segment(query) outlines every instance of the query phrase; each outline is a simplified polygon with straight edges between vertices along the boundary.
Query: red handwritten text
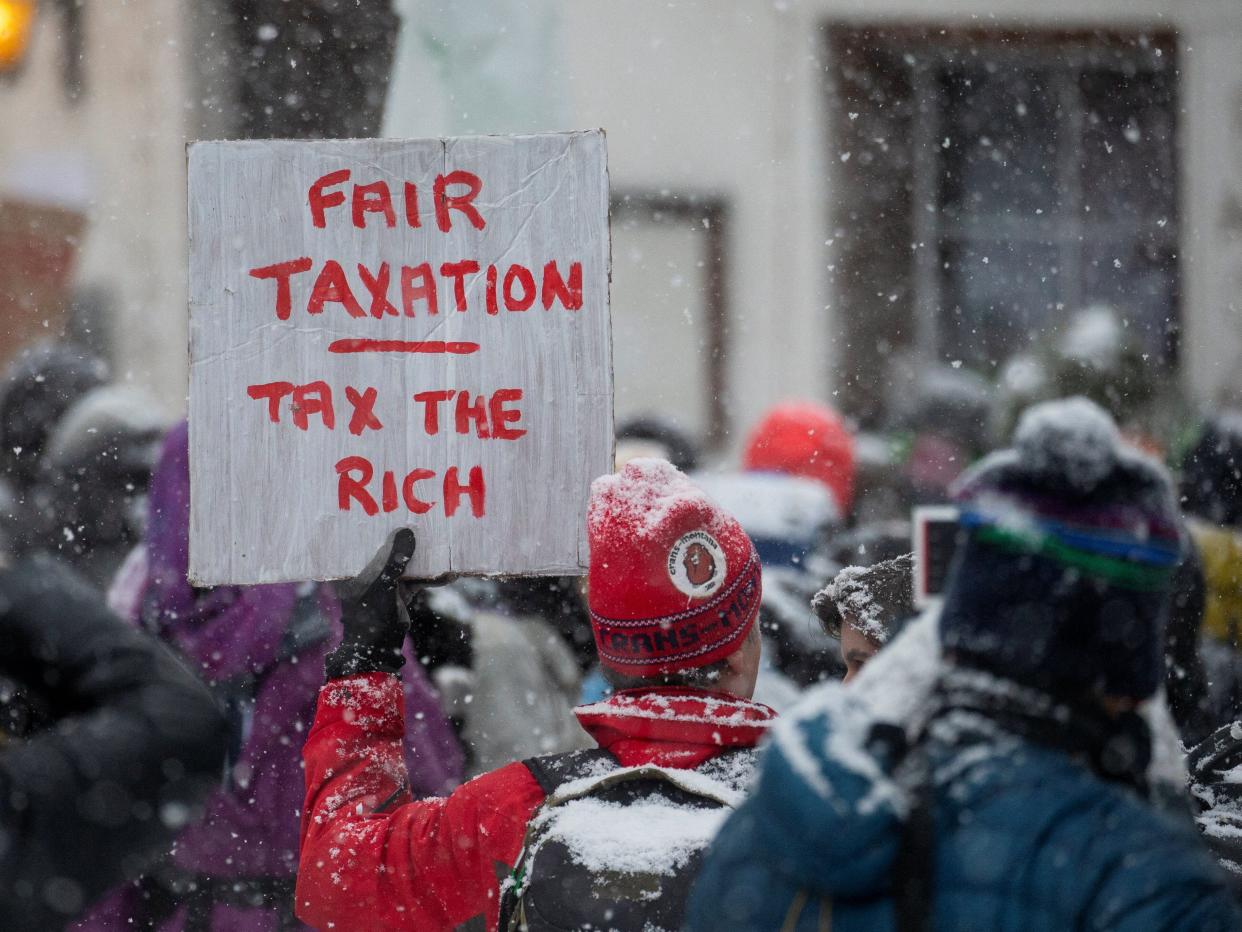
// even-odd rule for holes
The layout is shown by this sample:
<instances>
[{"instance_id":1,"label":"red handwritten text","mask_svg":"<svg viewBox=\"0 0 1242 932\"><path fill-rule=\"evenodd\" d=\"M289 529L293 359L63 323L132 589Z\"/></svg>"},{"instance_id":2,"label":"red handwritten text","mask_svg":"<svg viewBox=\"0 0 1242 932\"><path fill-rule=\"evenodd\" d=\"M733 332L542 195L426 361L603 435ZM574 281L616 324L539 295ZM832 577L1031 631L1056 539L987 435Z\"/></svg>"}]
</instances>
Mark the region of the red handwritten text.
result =
<instances>
[{"instance_id":1,"label":"red handwritten text","mask_svg":"<svg viewBox=\"0 0 1242 932\"><path fill-rule=\"evenodd\" d=\"M434 471L426 469L411 469L398 480L398 474L392 470L384 470L380 476L378 502L370 487L377 471L369 459L361 456L348 456L337 462L335 468L338 478L338 510L349 511L356 502L367 516L392 512L403 506L413 514L425 514L435 508L438 503L423 496L436 493L426 491L438 476ZM477 519L486 515L486 484L481 466L470 467L467 482L462 483L458 467L452 466L446 470L439 484L440 502L446 517L454 517L464 498L469 502L471 514Z\"/></svg>"},{"instance_id":2,"label":"red handwritten text","mask_svg":"<svg viewBox=\"0 0 1242 932\"><path fill-rule=\"evenodd\" d=\"M463 170L455 170L435 176L432 193L433 208L438 230L447 233L452 229L453 211L457 212L477 230L485 229L486 223L474 202L482 191L483 183L477 174ZM397 225L397 216L391 190L384 180L353 185L350 200L352 226L365 229L370 215L378 214L389 229ZM339 187L350 181L352 173L348 168L324 174L309 186L307 198L313 225L321 229L327 227L327 210L345 205L348 197ZM408 226L418 229L421 225L417 184L406 181L403 188L404 218Z\"/></svg>"},{"instance_id":3,"label":"red handwritten text","mask_svg":"<svg viewBox=\"0 0 1242 932\"><path fill-rule=\"evenodd\" d=\"M489 264L484 270L475 259L441 263L436 274L428 262L413 266L402 265L396 273L388 261L374 266L356 263L358 287L353 286L341 262L328 258L313 277L309 292L299 288L297 304L313 315L322 314L329 305L338 305L350 318L416 317L420 305L427 316L440 314L442 292L447 306L461 313L474 310L497 316L502 308L509 312L526 312L538 301L546 311L558 302L565 310L578 311L583 306L583 271L581 262L570 262L567 277L555 259L546 263L538 280L534 271L520 264L510 264L501 276L501 267ZM303 257L250 269L250 277L276 282L274 310L278 320L289 320L294 306L294 278L314 271L313 260ZM481 273L483 277L482 289L475 285Z\"/></svg>"}]
</instances>

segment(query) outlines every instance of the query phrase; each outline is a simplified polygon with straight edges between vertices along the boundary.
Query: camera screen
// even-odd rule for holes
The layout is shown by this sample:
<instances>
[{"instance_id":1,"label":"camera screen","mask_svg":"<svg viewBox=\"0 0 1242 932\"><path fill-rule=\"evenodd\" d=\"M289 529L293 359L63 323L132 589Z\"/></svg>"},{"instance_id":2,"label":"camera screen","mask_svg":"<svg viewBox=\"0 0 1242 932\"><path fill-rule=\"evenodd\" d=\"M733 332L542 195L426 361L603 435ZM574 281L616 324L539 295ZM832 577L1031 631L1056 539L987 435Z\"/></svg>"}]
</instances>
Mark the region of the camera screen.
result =
<instances>
[{"instance_id":1,"label":"camera screen","mask_svg":"<svg viewBox=\"0 0 1242 932\"><path fill-rule=\"evenodd\" d=\"M924 608L937 602L942 595L958 542L959 513L957 508L950 506L921 506L914 509L912 517L914 564L914 590L916 607Z\"/></svg>"}]
</instances>

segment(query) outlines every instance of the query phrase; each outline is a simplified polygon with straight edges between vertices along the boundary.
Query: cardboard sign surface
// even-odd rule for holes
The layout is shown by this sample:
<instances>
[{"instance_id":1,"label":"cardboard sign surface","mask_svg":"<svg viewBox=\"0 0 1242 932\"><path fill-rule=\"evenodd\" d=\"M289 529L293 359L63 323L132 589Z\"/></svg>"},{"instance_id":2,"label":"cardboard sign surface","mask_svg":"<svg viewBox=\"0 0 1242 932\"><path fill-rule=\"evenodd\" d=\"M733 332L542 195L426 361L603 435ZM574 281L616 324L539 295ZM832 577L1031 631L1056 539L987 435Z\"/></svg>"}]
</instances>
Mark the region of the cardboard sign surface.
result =
<instances>
[{"instance_id":1,"label":"cardboard sign surface","mask_svg":"<svg viewBox=\"0 0 1242 932\"><path fill-rule=\"evenodd\" d=\"M189 149L190 302L191 581L200 586L341 578L356 575L395 527L413 526L419 543L408 574L574 574L586 567L585 512L591 479L610 470L613 444L607 175L604 134L589 132L527 136L414 140L205 142Z\"/></svg>"}]
</instances>

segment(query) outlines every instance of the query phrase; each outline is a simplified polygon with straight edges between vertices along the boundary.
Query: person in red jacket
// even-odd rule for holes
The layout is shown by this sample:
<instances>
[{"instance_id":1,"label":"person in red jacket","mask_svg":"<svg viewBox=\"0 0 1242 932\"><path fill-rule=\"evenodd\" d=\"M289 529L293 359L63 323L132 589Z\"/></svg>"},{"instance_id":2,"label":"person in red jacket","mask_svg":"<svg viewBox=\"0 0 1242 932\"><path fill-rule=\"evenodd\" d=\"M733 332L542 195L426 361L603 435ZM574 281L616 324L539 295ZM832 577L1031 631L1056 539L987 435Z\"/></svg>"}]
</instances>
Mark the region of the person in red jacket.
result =
<instances>
[{"instance_id":1,"label":"person in red jacket","mask_svg":"<svg viewBox=\"0 0 1242 932\"><path fill-rule=\"evenodd\" d=\"M399 577L415 546L409 530L396 534L379 572L363 573L343 597L344 641L326 660L327 679L304 751L306 786L296 912L302 920L319 929L407 929L431 932L484 916L489 929L497 929L502 884L520 854L530 821L556 783L548 781L574 754L516 762L470 781L445 798L415 800L409 795L400 745L405 732L398 671L409 618L397 594ZM649 765L668 773L699 769L728 760L741 764L727 769L746 783L755 747L775 713L751 700L759 666L760 643L755 622L761 595L759 564L752 543L735 520L722 512L667 462L636 459L619 474L595 481L588 513L590 617L600 661L618 691L604 701L575 710L580 723L599 745L592 767L633 768Z\"/></svg>"}]
</instances>

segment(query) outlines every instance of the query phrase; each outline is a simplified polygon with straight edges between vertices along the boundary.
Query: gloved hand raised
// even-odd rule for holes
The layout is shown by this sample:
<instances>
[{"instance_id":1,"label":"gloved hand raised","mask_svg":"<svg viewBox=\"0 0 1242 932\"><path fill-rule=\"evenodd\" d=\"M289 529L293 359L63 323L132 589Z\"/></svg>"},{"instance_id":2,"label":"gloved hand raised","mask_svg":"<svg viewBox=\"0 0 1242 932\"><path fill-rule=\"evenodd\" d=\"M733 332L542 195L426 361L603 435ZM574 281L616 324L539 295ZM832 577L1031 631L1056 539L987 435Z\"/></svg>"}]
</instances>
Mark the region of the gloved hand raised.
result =
<instances>
[{"instance_id":1,"label":"gloved hand raised","mask_svg":"<svg viewBox=\"0 0 1242 932\"><path fill-rule=\"evenodd\" d=\"M337 584L336 589L341 602L344 635L341 644L325 657L325 672L328 679L370 672L396 673L404 663L402 648L410 623L409 615L398 592L400 578L415 549L414 531L404 528L396 531L357 577Z\"/></svg>"}]
</instances>

